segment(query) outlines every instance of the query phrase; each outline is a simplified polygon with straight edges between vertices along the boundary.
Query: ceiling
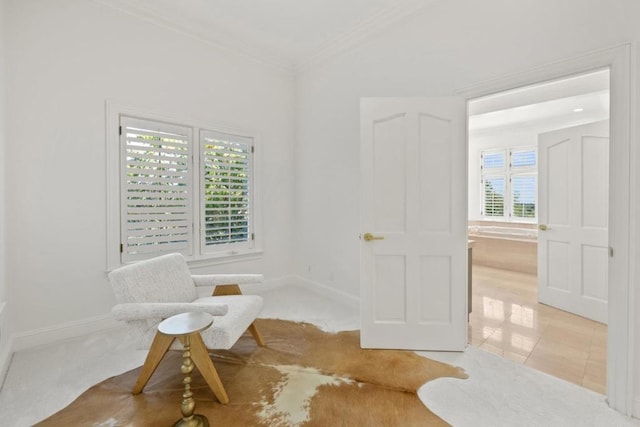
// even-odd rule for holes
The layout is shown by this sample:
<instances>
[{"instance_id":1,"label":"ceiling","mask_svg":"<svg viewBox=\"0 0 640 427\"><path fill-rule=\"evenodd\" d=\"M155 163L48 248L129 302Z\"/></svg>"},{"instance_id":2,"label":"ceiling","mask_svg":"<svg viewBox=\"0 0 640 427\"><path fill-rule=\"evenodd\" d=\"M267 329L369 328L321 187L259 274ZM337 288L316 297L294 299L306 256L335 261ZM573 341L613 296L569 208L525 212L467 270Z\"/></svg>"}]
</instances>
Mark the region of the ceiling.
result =
<instances>
[{"instance_id":1,"label":"ceiling","mask_svg":"<svg viewBox=\"0 0 640 427\"><path fill-rule=\"evenodd\" d=\"M179 0L93 0L100 3L197 37L207 42L292 70L298 69L340 52L423 8L434 0Z\"/></svg>"},{"instance_id":2,"label":"ceiling","mask_svg":"<svg viewBox=\"0 0 640 427\"><path fill-rule=\"evenodd\" d=\"M469 132L473 135L493 132L525 129L536 133L603 120L609 118L609 70L598 71L545 83L516 89L474 100L469 103Z\"/></svg>"}]
</instances>

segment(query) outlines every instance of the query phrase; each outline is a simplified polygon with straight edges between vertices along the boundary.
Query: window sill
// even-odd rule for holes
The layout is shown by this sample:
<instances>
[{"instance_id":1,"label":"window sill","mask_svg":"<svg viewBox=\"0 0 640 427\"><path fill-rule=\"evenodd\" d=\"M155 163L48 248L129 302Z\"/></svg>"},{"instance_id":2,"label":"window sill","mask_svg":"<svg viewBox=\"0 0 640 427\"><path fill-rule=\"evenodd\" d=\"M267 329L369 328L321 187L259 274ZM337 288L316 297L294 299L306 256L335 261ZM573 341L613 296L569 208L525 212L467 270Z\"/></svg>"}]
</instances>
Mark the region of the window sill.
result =
<instances>
[{"instance_id":1,"label":"window sill","mask_svg":"<svg viewBox=\"0 0 640 427\"><path fill-rule=\"evenodd\" d=\"M262 258L263 250L239 251L229 251L217 254L211 254L203 256L187 258L187 264L191 267L196 267L194 268L232 263L243 261L253 260Z\"/></svg>"}]
</instances>

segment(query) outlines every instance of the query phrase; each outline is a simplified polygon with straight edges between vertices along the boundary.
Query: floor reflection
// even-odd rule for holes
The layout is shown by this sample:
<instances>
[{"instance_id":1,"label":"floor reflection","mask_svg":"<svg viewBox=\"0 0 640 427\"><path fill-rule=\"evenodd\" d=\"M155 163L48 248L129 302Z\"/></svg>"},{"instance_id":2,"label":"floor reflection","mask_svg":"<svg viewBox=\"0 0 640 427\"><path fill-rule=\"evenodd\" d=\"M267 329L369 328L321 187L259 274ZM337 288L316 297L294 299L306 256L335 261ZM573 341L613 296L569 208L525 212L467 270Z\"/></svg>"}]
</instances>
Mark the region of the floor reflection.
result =
<instances>
[{"instance_id":1,"label":"floor reflection","mask_svg":"<svg viewBox=\"0 0 640 427\"><path fill-rule=\"evenodd\" d=\"M473 287L472 312L469 317L469 342L473 345L516 362L604 394L606 390L606 325L537 303L536 294L536 276L481 266L473 266Z\"/></svg>"}]
</instances>

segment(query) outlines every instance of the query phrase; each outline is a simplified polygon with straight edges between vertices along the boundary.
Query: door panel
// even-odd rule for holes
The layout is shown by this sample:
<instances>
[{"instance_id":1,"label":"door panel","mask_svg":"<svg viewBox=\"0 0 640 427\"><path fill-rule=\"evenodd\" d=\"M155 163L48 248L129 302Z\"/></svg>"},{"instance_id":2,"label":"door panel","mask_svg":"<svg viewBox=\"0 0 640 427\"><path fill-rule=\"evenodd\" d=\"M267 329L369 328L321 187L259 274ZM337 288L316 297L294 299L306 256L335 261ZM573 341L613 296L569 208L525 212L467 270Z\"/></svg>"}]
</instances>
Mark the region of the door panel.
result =
<instances>
[{"instance_id":1,"label":"door panel","mask_svg":"<svg viewBox=\"0 0 640 427\"><path fill-rule=\"evenodd\" d=\"M405 315L406 311L405 302L405 288L406 278L405 259L401 256L386 256L382 255L377 257L375 267L377 280L375 284L376 288L374 293L375 297L375 319L384 322L405 322Z\"/></svg>"},{"instance_id":2,"label":"door panel","mask_svg":"<svg viewBox=\"0 0 640 427\"><path fill-rule=\"evenodd\" d=\"M383 189L388 189L388 191L378 191L373 193L375 205L373 209L374 229L389 232L403 232L405 228L405 196L406 192L404 171L406 167L405 160L406 142L404 133L406 119L405 115L393 115L379 119L373 125L373 180L374 188Z\"/></svg>"},{"instance_id":3,"label":"door panel","mask_svg":"<svg viewBox=\"0 0 640 427\"><path fill-rule=\"evenodd\" d=\"M545 174L540 174L547 185L547 202L548 222L557 226L567 226L569 222L569 201L570 197L569 190L569 162L570 140L566 139L551 144L547 149L548 167Z\"/></svg>"},{"instance_id":4,"label":"door panel","mask_svg":"<svg viewBox=\"0 0 640 427\"><path fill-rule=\"evenodd\" d=\"M609 137L608 120L546 133L539 136L540 179L539 194L539 222L548 227L538 232L538 297L540 302L601 322L607 323L608 253L608 239Z\"/></svg>"},{"instance_id":5,"label":"door panel","mask_svg":"<svg viewBox=\"0 0 640 427\"><path fill-rule=\"evenodd\" d=\"M452 315L451 311L452 305L450 288L448 285L451 281L451 257L439 256L423 256L420 258L421 264L421 273L420 277L421 289L421 301L419 322L423 324L450 324Z\"/></svg>"},{"instance_id":6,"label":"door panel","mask_svg":"<svg viewBox=\"0 0 640 427\"><path fill-rule=\"evenodd\" d=\"M451 177L448 169L451 162L451 121L431 116L420 114L419 130L420 146L421 151L419 155L420 163L419 167L420 179L420 198L421 206L419 218L421 232L451 232L451 202L452 198L451 189ZM437 205L433 204L437 199ZM435 155L429 153L439 153Z\"/></svg>"},{"instance_id":7,"label":"door panel","mask_svg":"<svg viewBox=\"0 0 640 427\"><path fill-rule=\"evenodd\" d=\"M608 200L608 179L601 179L608 176L608 159L609 151L608 138L601 138L588 136L582 139L582 160L583 164L582 171L582 227L597 228L602 230L606 230L608 226L608 203L601 203Z\"/></svg>"},{"instance_id":8,"label":"door panel","mask_svg":"<svg viewBox=\"0 0 640 427\"><path fill-rule=\"evenodd\" d=\"M466 345L467 252L466 245L466 173L465 126L466 114L464 101L456 98L371 98L361 100L361 232L371 234L381 240L361 240L361 346L371 348L393 348L435 350L463 350Z\"/></svg>"}]
</instances>

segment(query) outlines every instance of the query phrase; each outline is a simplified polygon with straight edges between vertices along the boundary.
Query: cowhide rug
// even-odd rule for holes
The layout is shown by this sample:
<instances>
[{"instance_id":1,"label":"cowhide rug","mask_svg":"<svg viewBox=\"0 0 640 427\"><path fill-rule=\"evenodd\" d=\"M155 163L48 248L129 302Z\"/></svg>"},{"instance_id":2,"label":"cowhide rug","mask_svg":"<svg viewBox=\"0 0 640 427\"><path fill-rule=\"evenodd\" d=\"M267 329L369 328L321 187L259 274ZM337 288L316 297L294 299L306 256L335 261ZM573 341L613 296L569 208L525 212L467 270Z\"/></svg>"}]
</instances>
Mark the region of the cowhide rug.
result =
<instances>
[{"instance_id":1,"label":"cowhide rug","mask_svg":"<svg viewBox=\"0 0 640 427\"><path fill-rule=\"evenodd\" d=\"M426 382L441 377L467 378L461 369L428 359L409 351L387 350L364 350L359 347L359 331L327 333L310 324L261 319L257 322L268 346L259 348L249 335L243 336L230 351L212 351L213 361L230 398L229 405L221 405L196 370L192 373L192 388L196 404L195 413L205 415L212 426L284 426L439 426L447 424L427 409L417 396L417 389ZM170 426L181 417L180 408L183 388L181 372L182 351L169 351L141 394L135 396L130 393L139 373L139 368L108 379L92 387L67 407L37 425L44 426Z\"/></svg>"}]
</instances>

